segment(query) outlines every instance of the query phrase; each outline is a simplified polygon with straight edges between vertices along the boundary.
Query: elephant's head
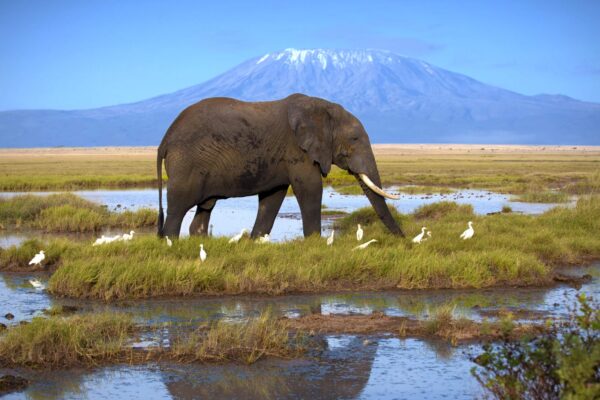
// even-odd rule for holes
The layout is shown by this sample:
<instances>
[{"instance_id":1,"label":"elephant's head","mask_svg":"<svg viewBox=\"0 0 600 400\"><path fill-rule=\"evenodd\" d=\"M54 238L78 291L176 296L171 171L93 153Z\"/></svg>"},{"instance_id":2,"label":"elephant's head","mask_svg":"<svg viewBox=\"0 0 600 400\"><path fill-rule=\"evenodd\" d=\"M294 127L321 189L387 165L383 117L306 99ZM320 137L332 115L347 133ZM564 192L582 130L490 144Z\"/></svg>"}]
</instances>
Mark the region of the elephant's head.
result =
<instances>
[{"instance_id":1,"label":"elephant's head","mask_svg":"<svg viewBox=\"0 0 600 400\"><path fill-rule=\"evenodd\" d=\"M320 168L323 177L329 173L332 163L348 171L355 176L379 217L385 225L392 233L404 236L401 229L393 218L385 202L384 197L395 199L398 197L386 193L381 188L381 182L375 159L368 136L362 124L356 117L339 105L322 99L298 94L288 97L288 120L299 145Z\"/></svg>"}]
</instances>

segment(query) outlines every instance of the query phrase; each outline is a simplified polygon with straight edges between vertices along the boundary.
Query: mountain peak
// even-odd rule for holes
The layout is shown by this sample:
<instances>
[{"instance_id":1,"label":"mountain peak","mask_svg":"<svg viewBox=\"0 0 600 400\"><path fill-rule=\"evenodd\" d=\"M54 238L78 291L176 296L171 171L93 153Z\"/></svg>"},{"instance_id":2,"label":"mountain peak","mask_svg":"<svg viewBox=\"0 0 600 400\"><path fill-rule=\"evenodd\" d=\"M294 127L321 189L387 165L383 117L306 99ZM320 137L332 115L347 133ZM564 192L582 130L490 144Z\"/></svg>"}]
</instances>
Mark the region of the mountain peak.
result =
<instances>
[{"instance_id":1,"label":"mountain peak","mask_svg":"<svg viewBox=\"0 0 600 400\"><path fill-rule=\"evenodd\" d=\"M157 144L173 119L186 107L208 97L223 96L250 101L265 101L285 98L293 93L302 93L327 99L340 104L360 118L375 143L413 142L426 143L498 143L599 144L600 105L578 101L559 95L526 96L482 83L467 76L440 68L421 60L406 57L384 50L299 49L289 48L250 59L204 83L135 103L90 110L0 112L0 146L27 146L34 142L38 146L73 145L110 145Z\"/></svg>"},{"instance_id":2,"label":"mountain peak","mask_svg":"<svg viewBox=\"0 0 600 400\"><path fill-rule=\"evenodd\" d=\"M336 49L302 49L288 48L284 50L265 54L261 57L255 60L256 65L271 61L272 62L280 62L291 65L308 64L312 64L319 65L322 69L333 68L340 69L355 65L374 63L375 62L385 64L405 61L410 59L385 50L366 49L360 50ZM423 65L429 65L423 61Z\"/></svg>"}]
</instances>

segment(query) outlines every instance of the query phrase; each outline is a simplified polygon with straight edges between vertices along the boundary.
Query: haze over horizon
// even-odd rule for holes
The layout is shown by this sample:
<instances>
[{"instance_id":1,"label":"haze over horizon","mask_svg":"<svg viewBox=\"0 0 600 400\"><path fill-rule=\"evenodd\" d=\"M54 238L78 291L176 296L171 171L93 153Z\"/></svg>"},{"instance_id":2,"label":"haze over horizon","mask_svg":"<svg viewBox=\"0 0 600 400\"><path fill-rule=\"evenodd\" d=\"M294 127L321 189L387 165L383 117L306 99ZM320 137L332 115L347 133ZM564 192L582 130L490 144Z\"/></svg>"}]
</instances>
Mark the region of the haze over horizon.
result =
<instances>
[{"instance_id":1,"label":"haze over horizon","mask_svg":"<svg viewBox=\"0 0 600 400\"><path fill-rule=\"evenodd\" d=\"M545 93L565 95L579 100L600 102L600 46L596 38L600 36L600 27L596 22L600 12L600 3L591 1L507 3L464 2L460 5L441 3L423 5L419 2L340 2L289 4L283 11L272 2L211 4L180 0L176 5L145 1L142 14L138 2L97 2L53 1L14 2L0 1L0 53L4 60L0 75L0 110L29 109L84 109L134 102L202 83L250 58L284 48L370 48L385 49L472 77L484 83L528 95Z\"/></svg>"}]
</instances>

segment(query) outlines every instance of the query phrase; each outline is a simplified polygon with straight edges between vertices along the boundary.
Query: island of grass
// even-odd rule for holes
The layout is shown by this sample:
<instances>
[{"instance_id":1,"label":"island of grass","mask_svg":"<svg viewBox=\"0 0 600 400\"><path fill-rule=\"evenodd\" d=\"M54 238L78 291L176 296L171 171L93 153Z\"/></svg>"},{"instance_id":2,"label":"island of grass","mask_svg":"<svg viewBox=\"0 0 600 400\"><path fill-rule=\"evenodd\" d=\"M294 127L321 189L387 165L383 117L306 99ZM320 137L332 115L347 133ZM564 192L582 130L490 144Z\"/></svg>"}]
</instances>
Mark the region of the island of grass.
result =
<instances>
[{"instance_id":1,"label":"island of grass","mask_svg":"<svg viewBox=\"0 0 600 400\"><path fill-rule=\"evenodd\" d=\"M57 239L48 242L28 241L19 246L0 251L0 269L9 265L26 264L30 257L42 248L46 250L48 262L60 265L49 281L49 291L57 295L108 300L146 297L239 294L263 294L278 295L287 293L378 289L477 288L497 286L514 286L547 285L553 283L554 266L581 265L600 258L600 197L582 197L574 207L557 207L537 217L510 213L485 216L475 216L471 207L444 202L423 206L411 215L401 215L393 210L409 237L404 239L388 233L370 208L361 209L336 221L339 232L332 247L327 245L322 237L312 237L288 242L259 245L248 239L230 245L226 237L206 238L195 237L178 240L170 247L153 235L141 236L132 241L94 247L89 244ZM364 240L377 239L376 243L364 250L352 250L357 244L354 233L357 223L361 223L366 231ZM418 233L423 225L433 232L431 238L419 245L411 243L410 238ZM474 221L475 236L466 242L458 236L467 226L467 221ZM209 255L205 263L198 260L198 249L201 242Z\"/></svg>"},{"instance_id":2,"label":"island of grass","mask_svg":"<svg viewBox=\"0 0 600 400\"><path fill-rule=\"evenodd\" d=\"M112 212L100 205L82 198L70 193L61 193L44 196L30 195L21 195L0 199L0 227L7 229L38 229L48 232L88 232L99 231L106 228L123 228L128 229L152 226L156 224L156 211L149 209L142 209L135 211Z\"/></svg>"},{"instance_id":3,"label":"island of grass","mask_svg":"<svg viewBox=\"0 0 600 400\"><path fill-rule=\"evenodd\" d=\"M492 321L477 322L455 316L451 307L444 305L435 310L425 319L387 316L381 313L369 315L328 315L314 314L297 318L277 317L268 309L259 315L236 322L217 320L186 329L176 329L169 333L169 344L164 346L157 343L151 346L134 347L142 333L149 338L156 332L157 326L137 326L130 315L122 313L84 313L66 317L57 316L36 317L30 322L10 327L0 334L0 363L6 367L55 368L88 367L108 364L129 363L144 363L164 360L180 362L241 362L249 365L265 358L295 358L304 356L308 350L323 350L322 335L330 333L343 334L392 334L401 337L436 338L446 340L454 344L467 341L496 339L505 333L515 338L536 334L544 330L543 325L519 324L508 318Z\"/></svg>"}]
</instances>

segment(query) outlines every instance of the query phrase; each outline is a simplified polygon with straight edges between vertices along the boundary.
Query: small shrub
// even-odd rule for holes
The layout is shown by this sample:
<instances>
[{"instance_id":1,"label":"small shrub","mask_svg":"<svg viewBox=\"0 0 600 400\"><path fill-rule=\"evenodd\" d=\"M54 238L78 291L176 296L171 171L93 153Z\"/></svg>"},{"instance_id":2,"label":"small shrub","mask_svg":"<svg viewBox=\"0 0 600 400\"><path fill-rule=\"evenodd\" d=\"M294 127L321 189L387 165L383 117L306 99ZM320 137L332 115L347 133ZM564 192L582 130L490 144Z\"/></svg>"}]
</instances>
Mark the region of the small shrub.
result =
<instances>
[{"instance_id":1,"label":"small shrub","mask_svg":"<svg viewBox=\"0 0 600 400\"><path fill-rule=\"evenodd\" d=\"M504 205L501 210L502 213L512 213L513 211L511 207L507 205Z\"/></svg>"},{"instance_id":2,"label":"small shrub","mask_svg":"<svg viewBox=\"0 0 600 400\"><path fill-rule=\"evenodd\" d=\"M470 371L492 398L503 399L591 399L600 397L600 310L597 303L589 300L583 294L578 297L578 304L571 312L570 318L564 321L550 322L546 331L534 337L523 340L510 339L510 329L504 331L502 341L498 344L487 344L483 346L484 353L473 359L478 365Z\"/></svg>"}]
</instances>

